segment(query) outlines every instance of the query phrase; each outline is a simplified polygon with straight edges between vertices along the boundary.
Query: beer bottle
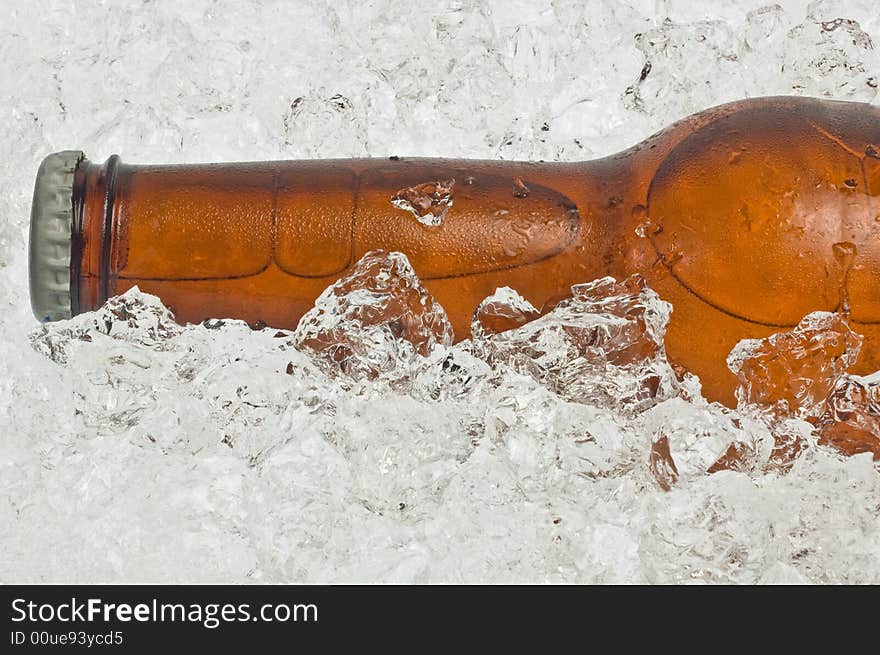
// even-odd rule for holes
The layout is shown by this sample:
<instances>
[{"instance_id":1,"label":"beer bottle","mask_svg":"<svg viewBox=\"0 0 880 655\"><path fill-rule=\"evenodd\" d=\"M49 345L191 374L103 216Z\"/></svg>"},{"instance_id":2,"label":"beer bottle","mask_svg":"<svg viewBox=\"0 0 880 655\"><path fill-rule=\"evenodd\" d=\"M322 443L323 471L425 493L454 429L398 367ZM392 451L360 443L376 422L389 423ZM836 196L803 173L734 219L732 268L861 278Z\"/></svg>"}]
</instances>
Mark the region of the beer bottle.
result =
<instances>
[{"instance_id":1,"label":"beer bottle","mask_svg":"<svg viewBox=\"0 0 880 655\"><path fill-rule=\"evenodd\" d=\"M740 339L763 337L795 324L813 310L847 311L854 329L867 337L855 373L880 369L880 106L794 97L773 97L738 101L694 114L619 154L581 163L556 163L404 158L177 165L127 165L114 155L100 165L71 150L46 157L37 176L31 223L31 299L38 320L56 320L99 307L107 298L135 286L161 297L183 323L214 317L230 317L292 329L317 296L369 250L403 251L428 289L446 309L458 339L467 338L473 309L498 287L511 286L538 308L562 296L571 285L610 275L621 278L638 271L674 309L666 340L670 360L701 376L706 397L732 403L735 378L725 366L725 356Z\"/></svg>"}]
</instances>

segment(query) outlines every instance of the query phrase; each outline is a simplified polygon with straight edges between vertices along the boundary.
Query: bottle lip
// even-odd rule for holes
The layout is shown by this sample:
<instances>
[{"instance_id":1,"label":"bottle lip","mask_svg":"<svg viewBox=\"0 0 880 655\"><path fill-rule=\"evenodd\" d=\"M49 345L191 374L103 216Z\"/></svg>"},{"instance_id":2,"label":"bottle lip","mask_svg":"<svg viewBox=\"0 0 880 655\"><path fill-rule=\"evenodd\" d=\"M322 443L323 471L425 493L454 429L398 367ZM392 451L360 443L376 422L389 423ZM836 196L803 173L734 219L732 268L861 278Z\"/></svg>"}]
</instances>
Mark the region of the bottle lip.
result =
<instances>
[{"instance_id":1,"label":"bottle lip","mask_svg":"<svg viewBox=\"0 0 880 655\"><path fill-rule=\"evenodd\" d=\"M85 157L84 152L71 150L50 154L42 162L36 176L30 223L29 256L29 278L31 307L36 318L42 322L61 320L71 318L71 260L74 174L78 165Z\"/></svg>"}]
</instances>

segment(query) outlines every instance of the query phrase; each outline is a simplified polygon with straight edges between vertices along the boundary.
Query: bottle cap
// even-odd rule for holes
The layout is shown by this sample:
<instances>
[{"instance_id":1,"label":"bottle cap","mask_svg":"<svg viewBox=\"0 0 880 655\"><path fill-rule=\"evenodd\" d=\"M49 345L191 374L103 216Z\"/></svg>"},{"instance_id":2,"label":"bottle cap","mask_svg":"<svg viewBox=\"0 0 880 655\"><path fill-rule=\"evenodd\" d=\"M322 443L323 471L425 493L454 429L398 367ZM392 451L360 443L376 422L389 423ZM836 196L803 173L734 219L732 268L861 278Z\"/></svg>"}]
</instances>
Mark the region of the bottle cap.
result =
<instances>
[{"instance_id":1,"label":"bottle cap","mask_svg":"<svg viewBox=\"0 0 880 655\"><path fill-rule=\"evenodd\" d=\"M36 318L42 322L71 318L71 239L73 216L72 196L75 170L78 164L85 156L81 151L64 151L48 155L43 161L36 176L30 223L29 268L31 306Z\"/></svg>"}]
</instances>

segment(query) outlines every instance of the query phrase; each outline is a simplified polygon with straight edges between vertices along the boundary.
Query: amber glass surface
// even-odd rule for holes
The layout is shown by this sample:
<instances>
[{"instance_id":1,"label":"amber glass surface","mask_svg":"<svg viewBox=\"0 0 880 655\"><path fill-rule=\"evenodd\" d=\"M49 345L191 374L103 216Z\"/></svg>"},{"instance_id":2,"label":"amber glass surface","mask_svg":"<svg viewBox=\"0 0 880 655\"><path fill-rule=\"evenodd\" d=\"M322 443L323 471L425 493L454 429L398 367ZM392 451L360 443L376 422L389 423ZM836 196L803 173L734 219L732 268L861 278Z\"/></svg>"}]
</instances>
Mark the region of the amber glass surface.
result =
<instances>
[{"instance_id":1,"label":"amber glass surface","mask_svg":"<svg viewBox=\"0 0 880 655\"><path fill-rule=\"evenodd\" d=\"M638 271L674 309L666 341L670 359L701 376L707 397L731 403L735 378L726 368L725 357L740 338L763 337L795 324L809 311L849 309L854 329L867 337L856 372L880 370L880 108L864 104L781 97L739 101L691 116L624 152L603 159L575 164L416 159L329 160L174 166L132 166L111 157L104 165L83 161L77 170L74 201L80 251L73 265L74 311L86 311L135 285L162 298L183 322L228 316L291 329L322 291L368 251L378 249L404 251L427 287L447 310L459 339L468 337L471 317L480 301L500 286L511 286L538 308L565 293L570 285L608 274L621 277ZM426 225L391 201L408 188L451 183L452 202L439 226Z\"/></svg>"}]
</instances>

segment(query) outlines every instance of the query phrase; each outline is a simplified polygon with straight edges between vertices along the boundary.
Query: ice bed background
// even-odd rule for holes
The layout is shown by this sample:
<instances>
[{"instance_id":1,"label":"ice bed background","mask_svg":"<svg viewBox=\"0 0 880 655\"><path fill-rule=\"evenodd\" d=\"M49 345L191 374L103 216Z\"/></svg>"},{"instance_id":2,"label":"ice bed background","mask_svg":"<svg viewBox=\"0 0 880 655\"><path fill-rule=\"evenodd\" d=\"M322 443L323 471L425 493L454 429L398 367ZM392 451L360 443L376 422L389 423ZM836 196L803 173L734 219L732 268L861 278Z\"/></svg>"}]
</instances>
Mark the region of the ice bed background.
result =
<instances>
[{"instance_id":1,"label":"ice bed background","mask_svg":"<svg viewBox=\"0 0 880 655\"><path fill-rule=\"evenodd\" d=\"M482 2L192 0L181 2L3 0L0 19L0 306L0 581L361 582L880 582L880 475L868 455L845 459L824 448L809 448L789 474L726 472L703 476L704 445L728 438L730 419L699 400L674 399L638 416L563 401L525 376L507 375L499 387L432 400L427 394L376 387L350 393L311 370L272 336L230 321L215 329L194 325L164 340L150 330L150 298L140 326L70 341L60 323L41 335L27 300L27 226L34 173L46 153L80 147L95 161L116 153L131 163L405 155L516 159L577 160L615 153L685 115L728 100L770 94L794 94L877 102L880 79L880 13L872 0L829 2L552 1L537 0ZM661 490L646 467L650 440L659 428L667 431L683 475L671 492ZM603 458L618 474L588 475Z\"/></svg>"}]
</instances>

